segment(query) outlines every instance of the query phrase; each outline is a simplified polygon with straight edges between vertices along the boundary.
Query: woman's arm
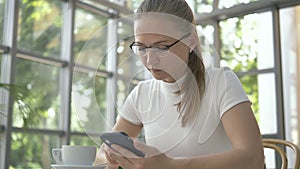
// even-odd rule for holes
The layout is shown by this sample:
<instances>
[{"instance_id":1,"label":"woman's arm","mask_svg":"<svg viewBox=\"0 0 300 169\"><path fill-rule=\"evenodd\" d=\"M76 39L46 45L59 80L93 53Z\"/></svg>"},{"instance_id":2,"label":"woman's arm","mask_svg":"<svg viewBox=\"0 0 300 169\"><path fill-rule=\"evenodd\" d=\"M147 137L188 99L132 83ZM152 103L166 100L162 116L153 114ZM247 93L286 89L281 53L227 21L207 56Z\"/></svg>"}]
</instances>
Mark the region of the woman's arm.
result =
<instances>
[{"instance_id":1,"label":"woman's arm","mask_svg":"<svg viewBox=\"0 0 300 169\"><path fill-rule=\"evenodd\" d=\"M144 158L127 158L135 156L128 151L117 146L114 149L126 155L120 156L116 154L111 154L111 157L121 165L124 169L170 169L168 168L177 169L187 169L185 168L194 169L262 169L264 161L263 149L261 140L261 136L249 102L244 102L233 107L224 114L222 118L222 122L228 137L230 140L233 147L233 150L215 154L183 159L172 159L168 157L163 153L155 156L152 156ZM148 152L155 151L155 149L147 146L147 145L139 143L134 145L139 149ZM122 127L120 124L118 127Z\"/></svg>"},{"instance_id":2,"label":"woman's arm","mask_svg":"<svg viewBox=\"0 0 300 169\"><path fill-rule=\"evenodd\" d=\"M129 136L134 138L138 136L141 131L141 129L144 127L141 125L136 125L132 123L131 123L123 118L121 117L120 117L113 128L113 131L122 131L127 133L128 135Z\"/></svg>"},{"instance_id":3,"label":"woman's arm","mask_svg":"<svg viewBox=\"0 0 300 169\"><path fill-rule=\"evenodd\" d=\"M257 123L250 106L250 102L245 102L237 105L232 108L224 114L222 118L222 122L228 137L230 140L233 147L233 150L222 153L192 158L186 159L174 160L175 167L179 169L187 168L192 169L199 169L200 165L202 169L262 169L264 161L263 148L261 140L261 137Z\"/></svg>"}]
</instances>

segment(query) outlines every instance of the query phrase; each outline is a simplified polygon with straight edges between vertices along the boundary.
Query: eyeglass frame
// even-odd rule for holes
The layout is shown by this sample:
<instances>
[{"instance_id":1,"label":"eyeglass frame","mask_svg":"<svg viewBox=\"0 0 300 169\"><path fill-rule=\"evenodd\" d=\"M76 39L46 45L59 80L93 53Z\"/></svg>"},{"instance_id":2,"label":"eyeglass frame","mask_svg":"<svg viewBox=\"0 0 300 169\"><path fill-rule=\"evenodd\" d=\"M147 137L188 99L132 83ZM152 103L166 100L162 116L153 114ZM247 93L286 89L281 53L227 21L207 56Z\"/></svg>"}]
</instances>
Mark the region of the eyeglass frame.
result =
<instances>
[{"instance_id":1,"label":"eyeglass frame","mask_svg":"<svg viewBox=\"0 0 300 169\"><path fill-rule=\"evenodd\" d=\"M158 45L165 48L159 48L156 46L157 47L153 46L149 46L139 45L135 45L136 46L140 46L144 47L145 51L146 49L145 54L147 53L147 49L151 49L152 48L160 50L165 52L169 51L169 49L182 40L192 34L190 33L188 33L186 34L179 39L172 43L173 44L167 45ZM134 53L137 55L140 55L136 53L135 53L133 49L134 48L132 48L136 42L132 42L129 46L130 48L133 52Z\"/></svg>"}]
</instances>

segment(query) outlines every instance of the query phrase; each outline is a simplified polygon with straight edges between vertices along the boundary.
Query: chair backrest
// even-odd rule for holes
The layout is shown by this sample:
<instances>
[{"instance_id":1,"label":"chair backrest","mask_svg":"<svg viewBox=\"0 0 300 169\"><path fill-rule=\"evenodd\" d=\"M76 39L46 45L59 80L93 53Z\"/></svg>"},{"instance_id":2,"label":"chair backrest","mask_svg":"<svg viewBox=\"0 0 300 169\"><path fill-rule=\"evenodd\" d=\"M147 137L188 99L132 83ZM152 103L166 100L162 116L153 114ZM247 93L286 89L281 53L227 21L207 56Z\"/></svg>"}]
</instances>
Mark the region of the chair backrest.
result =
<instances>
[{"instance_id":1,"label":"chair backrest","mask_svg":"<svg viewBox=\"0 0 300 169\"><path fill-rule=\"evenodd\" d=\"M287 169L288 167L288 161L285 150L280 147L281 146L288 147L292 149L294 153L295 157L295 161L294 168L292 169L300 169L300 148L296 145L291 142L284 140L280 139L264 138L262 139L263 143L263 146L266 148L274 149L276 153L277 152L280 155L282 163L281 168L282 169Z\"/></svg>"}]
</instances>

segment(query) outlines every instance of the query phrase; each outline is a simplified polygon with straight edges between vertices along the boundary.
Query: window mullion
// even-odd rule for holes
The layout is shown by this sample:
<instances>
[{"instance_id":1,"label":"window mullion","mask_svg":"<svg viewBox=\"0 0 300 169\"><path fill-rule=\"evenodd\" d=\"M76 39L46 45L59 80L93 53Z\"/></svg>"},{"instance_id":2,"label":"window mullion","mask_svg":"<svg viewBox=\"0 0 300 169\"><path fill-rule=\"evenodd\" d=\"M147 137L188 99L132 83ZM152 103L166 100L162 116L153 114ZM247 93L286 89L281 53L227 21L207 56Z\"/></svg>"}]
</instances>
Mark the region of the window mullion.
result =
<instances>
[{"instance_id":1,"label":"window mullion","mask_svg":"<svg viewBox=\"0 0 300 169\"><path fill-rule=\"evenodd\" d=\"M15 80L16 64L16 49L18 17L19 1L17 0L7 0L6 3L4 17L5 18L4 23L4 34L3 41L4 45L9 47L10 51L3 55L1 75L1 83L14 84ZM4 133L1 136L3 140L0 144L0 168L8 169L10 161L10 154L12 126L13 99L10 94L6 91L0 89L0 104L7 106L4 112L1 112L7 117L1 120L4 125L5 129Z\"/></svg>"},{"instance_id":2,"label":"window mullion","mask_svg":"<svg viewBox=\"0 0 300 169\"><path fill-rule=\"evenodd\" d=\"M61 59L67 61L69 64L61 69L59 87L61 99L60 122L59 127L62 128L65 133L64 137L62 139L62 143L60 144L68 144L70 143L70 139L71 113L71 93L72 89L73 59L73 49L72 51L73 41L74 16L74 1L70 1L63 3L62 7L63 15L62 37L61 42L62 40L61 51Z\"/></svg>"},{"instance_id":3,"label":"window mullion","mask_svg":"<svg viewBox=\"0 0 300 169\"><path fill-rule=\"evenodd\" d=\"M106 115L106 119L107 125L105 131L109 131L113 128L111 128L115 122L116 108L117 88L117 44L118 38L117 31L118 23L116 19L109 19L107 27L107 36L109 37L107 41L107 71L113 73L113 78L108 78L106 84L107 87L106 92L107 108Z\"/></svg>"}]
</instances>

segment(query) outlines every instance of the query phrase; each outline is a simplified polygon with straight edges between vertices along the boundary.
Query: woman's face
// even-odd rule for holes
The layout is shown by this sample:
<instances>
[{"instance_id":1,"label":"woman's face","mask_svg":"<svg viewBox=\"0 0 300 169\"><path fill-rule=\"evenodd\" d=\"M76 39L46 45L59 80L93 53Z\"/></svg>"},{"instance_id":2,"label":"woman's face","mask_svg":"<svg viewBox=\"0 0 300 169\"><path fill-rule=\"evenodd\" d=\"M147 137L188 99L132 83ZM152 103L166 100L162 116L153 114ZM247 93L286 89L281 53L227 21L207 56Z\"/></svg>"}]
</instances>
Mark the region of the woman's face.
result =
<instances>
[{"instance_id":1,"label":"woman's face","mask_svg":"<svg viewBox=\"0 0 300 169\"><path fill-rule=\"evenodd\" d=\"M187 65L189 57L190 48L183 42L187 42L188 36L181 41L169 48L168 52L164 52L163 54L159 53L155 48L164 45L168 45L172 44L178 40L169 36L153 33L143 33L139 34L136 30L135 42L139 45L147 47L146 54L140 57L145 67L150 71L154 78L158 80L162 80L166 82L174 82L182 76L183 76L187 69ZM149 22L143 22L137 21L136 25L142 26L143 27L148 25L146 24L152 24ZM182 35L176 35L179 36L184 36L183 32ZM155 47L153 48L148 48L150 47Z\"/></svg>"}]
</instances>

